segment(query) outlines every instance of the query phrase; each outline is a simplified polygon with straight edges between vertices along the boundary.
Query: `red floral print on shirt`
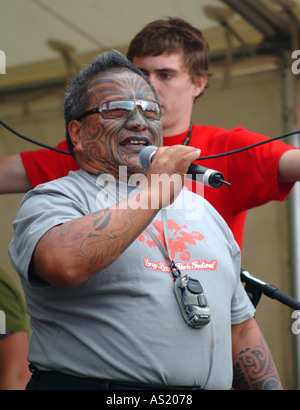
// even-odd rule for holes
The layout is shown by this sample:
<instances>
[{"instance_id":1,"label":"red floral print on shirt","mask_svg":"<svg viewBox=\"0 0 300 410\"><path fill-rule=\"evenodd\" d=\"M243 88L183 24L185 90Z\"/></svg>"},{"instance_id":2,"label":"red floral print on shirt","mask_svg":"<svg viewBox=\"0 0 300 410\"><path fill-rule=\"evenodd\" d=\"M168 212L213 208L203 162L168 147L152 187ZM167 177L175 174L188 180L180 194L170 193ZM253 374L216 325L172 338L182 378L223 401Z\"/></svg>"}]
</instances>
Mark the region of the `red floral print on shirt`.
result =
<instances>
[{"instance_id":1,"label":"red floral print on shirt","mask_svg":"<svg viewBox=\"0 0 300 410\"><path fill-rule=\"evenodd\" d=\"M190 233L186 232L187 226L185 225L182 227L172 220L168 220L169 249L171 259L175 260L177 254L179 254L180 259L183 261L189 261L191 257L190 253L188 252L188 248L187 244L191 245L196 245L197 241L201 241L209 248L205 238L201 233L194 231ZM165 247L165 240L163 230L163 222L156 220L153 224L158 233L158 234L155 233L157 237L162 243ZM145 230L143 233L139 235L138 239L143 242L146 242L149 247L153 247L157 246Z\"/></svg>"}]
</instances>

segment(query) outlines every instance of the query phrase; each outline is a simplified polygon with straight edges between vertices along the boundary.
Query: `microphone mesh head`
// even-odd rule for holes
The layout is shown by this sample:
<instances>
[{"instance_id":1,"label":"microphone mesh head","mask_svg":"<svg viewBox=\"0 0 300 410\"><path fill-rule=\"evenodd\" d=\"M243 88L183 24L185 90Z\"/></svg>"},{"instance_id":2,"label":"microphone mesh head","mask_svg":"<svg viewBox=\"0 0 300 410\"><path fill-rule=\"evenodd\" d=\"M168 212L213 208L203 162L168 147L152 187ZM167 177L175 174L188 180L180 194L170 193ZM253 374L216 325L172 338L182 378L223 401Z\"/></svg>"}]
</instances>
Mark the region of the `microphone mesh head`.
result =
<instances>
[{"instance_id":1,"label":"microphone mesh head","mask_svg":"<svg viewBox=\"0 0 300 410\"><path fill-rule=\"evenodd\" d=\"M149 147L145 147L141 152L140 157L140 162L142 166L146 169L149 169L150 166L152 161L152 158L158 147L154 146L147 146Z\"/></svg>"}]
</instances>

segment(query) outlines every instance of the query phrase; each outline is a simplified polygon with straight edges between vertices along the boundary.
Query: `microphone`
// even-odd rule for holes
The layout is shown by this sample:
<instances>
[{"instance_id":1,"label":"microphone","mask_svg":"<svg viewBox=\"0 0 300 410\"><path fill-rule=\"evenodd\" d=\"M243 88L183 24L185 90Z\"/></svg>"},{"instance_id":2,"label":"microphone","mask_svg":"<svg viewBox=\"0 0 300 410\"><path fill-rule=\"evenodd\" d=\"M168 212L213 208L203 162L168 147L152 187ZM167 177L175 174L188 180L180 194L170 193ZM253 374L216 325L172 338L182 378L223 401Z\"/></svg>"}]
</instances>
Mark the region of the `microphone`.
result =
<instances>
[{"instance_id":1,"label":"microphone","mask_svg":"<svg viewBox=\"0 0 300 410\"><path fill-rule=\"evenodd\" d=\"M232 185L230 183L225 181L222 173L218 171L211 169L192 163L188 169L187 173L187 177L191 177L192 181L196 181L196 175L203 175L203 181L204 185L215 188L219 188L223 184L230 186ZM153 146L147 146L141 151L140 156L140 163L145 169L149 169L154 155L158 148L159 147Z\"/></svg>"},{"instance_id":2,"label":"microphone","mask_svg":"<svg viewBox=\"0 0 300 410\"><path fill-rule=\"evenodd\" d=\"M247 292L250 299L255 307L258 303L260 299L262 293L267 296L273 299L277 300L281 302L287 306L295 310L300 310L300 302L287 295L282 292L276 287L269 283L267 283L253 276L247 271L243 269L240 269L240 275L241 281L246 283L245 290Z\"/></svg>"}]
</instances>

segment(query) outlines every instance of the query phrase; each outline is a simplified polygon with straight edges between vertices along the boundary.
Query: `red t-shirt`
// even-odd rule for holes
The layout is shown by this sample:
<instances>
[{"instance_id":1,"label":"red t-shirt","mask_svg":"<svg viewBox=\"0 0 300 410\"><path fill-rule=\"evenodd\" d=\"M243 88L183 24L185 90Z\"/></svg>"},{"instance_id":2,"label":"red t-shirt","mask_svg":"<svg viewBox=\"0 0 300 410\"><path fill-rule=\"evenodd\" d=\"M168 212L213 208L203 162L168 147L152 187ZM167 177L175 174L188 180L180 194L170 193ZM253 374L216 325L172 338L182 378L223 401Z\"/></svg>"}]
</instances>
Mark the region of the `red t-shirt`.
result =
<instances>
[{"instance_id":1,"label":"red t-shirt","mask_svg":"<svg viewBox=\"0 0 300 410\"><path fill-rule=\"evenodd\" d=\"M40 150L33 151L21 152L20 154L27 174L33 187L38 185L67 175L69 171L74 171L79 169L79 166L71 155L61 153L48 149L38 149ZM55 148L69 152L66 141L64 140L58 144Z\"/></svg>"},{"instance_id":2,"label":"red t-shirt","mask_svg":"<svg viewBox=\"0 0 300 410\"><path fill-rule=\"evenodd\" d=\"M231 229L241 249L242 247L243 232L247 210L264 204L272 200L285 200L294 184L284 184L278 183L278 163L283 153L295 147L279 141L275 141L232 155L198 161L200 165L222 172L225 180L231 183L230 187L223 185L219 188L204 187L204 196L223 217ZM245 128L240 127L229 130L214 127L193 125L190 145L201 149L201 156L207 156L227 152L251 145L257 142L267 139L267 137L247 131ZM21 153L23 164L33 186L67 175L69 171L79 169L78 165L71 156L46 149ZM164 137L164 146L182 144L187 132L176 136ZM64 140L56 148L67 150L67 145Z\"/></svg>"}]
</instances>

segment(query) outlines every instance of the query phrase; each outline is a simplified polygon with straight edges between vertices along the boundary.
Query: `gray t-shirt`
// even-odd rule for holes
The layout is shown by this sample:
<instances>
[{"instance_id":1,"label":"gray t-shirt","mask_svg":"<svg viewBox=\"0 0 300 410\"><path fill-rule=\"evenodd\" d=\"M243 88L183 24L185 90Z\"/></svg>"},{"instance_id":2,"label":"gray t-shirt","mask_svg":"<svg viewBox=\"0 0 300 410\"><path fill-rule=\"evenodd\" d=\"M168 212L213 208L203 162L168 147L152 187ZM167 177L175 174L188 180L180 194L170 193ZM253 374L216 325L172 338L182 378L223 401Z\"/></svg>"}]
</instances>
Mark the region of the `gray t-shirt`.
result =
<instances>
[{"instance_id":1,"label":"gray t-shirt","mask_svg":"<svg viewBox=\"0 0 300 410\"><path fill-rule=\"evenodd\" d=\"M167 209L170 254L183 273L200 280L211 311L211 322L202 329L193 329L184 322L174 294L174 285L167 260L145 230L117 260L78 287L68 290L59 290L28 275L28 269L33 252L38 241L51 227L91 213L114 203L116 195L115 185L106 184L82 170L78 170L61 179L40 185L24 196L14 223L15 235L10 245L9 251L12 264L20 276L24 289L33 332L30 345L29 360L42 370L57 370L68 374L116 381L190 386L196 385L206 389L230 389L232 380L231 325L240 323L254 316L254 309L240 281L240 252L231 232L225 222L209 203L199 196L184 190L172 206ZM150 225L153 232L162 240L163 230L160 211ZM120 191L126 194L127 185L121 184Z\"/></svg>"}]
</instances>

